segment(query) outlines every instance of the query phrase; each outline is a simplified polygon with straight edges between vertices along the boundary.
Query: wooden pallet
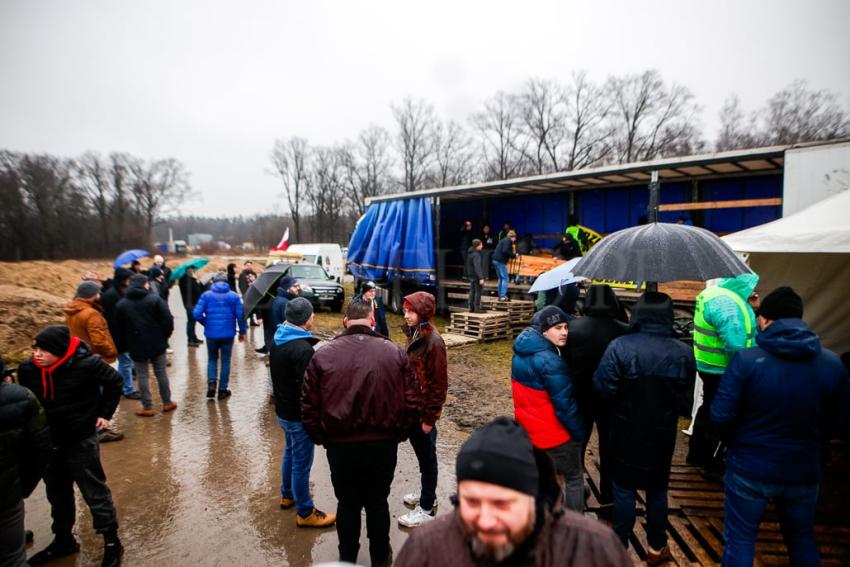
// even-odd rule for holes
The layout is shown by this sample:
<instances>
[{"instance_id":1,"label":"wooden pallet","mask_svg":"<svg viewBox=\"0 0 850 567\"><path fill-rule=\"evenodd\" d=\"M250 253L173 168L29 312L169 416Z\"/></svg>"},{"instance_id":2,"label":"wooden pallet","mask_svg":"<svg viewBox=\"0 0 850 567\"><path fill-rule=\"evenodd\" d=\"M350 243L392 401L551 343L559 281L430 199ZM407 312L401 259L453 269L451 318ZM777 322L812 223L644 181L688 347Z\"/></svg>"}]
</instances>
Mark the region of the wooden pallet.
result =
<instances>
[{"instance_id":1,"label":"wooden pallet","mask_svg":"<svg viewBox=\"0 0 850 567\"><path fill-rule=\"evenodd\" d=\"M477 343L479 341L474 337L468 336L449 331L450 327L447 327L445 332L441 332L441 336L447 348L459 347Z\"/></svg>"},{"instance_id":2,"label":"wooden pallet","mask_svg":"<svg viewBox=\"0 0 850 567\"><path fill-rule=\"evenodd\" d=\"M668 543L673 559L668 565L691 566L719 566L723 553L723 488L721 484L707 480L700 474L700 469L674 459L668 491ZM789 565L789 559L773 506L769 506L761 525L756 544L756 565ZM815 529L822 565L850 565L850 525L816 525ZM646 557L647 544L644 494L638 492L637 519L630 541L629 554L636 565L642 564ZM593 444L589 449L585 463L591 494L588 500L588 511L600 514L598 457ZM679 443L686 442L680 434Z\"/></svg>"}]
</instances>

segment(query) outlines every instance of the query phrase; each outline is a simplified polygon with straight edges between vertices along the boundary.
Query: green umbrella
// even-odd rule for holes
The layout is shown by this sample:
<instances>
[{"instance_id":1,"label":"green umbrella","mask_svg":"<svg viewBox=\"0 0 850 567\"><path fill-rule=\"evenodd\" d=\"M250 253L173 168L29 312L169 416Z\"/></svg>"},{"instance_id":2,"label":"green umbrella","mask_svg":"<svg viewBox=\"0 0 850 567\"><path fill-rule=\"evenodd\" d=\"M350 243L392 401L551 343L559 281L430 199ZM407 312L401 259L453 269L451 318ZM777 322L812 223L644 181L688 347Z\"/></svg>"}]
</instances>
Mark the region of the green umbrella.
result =
<instances>
[{"instance_id":1,"label":"green umbrella","mask_svg":"<svg viewBox=\"0 0 850 567\"><path fill-rule=\"evenodd\" d=\"M170 276L170 281L175 281L183 277L189 268L193 268L197 270L205 266L209 263L209 259L202 257L195 257L181 264L173 269Z\"/></svg>"}]
</instances>

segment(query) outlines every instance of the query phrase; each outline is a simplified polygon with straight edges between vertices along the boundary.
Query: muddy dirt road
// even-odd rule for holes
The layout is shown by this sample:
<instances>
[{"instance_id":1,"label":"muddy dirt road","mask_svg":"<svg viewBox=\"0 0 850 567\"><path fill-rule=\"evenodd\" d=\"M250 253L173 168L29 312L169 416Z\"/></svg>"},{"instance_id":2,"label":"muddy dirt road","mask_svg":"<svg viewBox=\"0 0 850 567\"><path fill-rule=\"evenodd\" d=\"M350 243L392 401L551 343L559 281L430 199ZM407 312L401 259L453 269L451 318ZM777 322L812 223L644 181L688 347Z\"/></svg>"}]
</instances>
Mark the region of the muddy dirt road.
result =
<instances>
[{"instance_id":1,"label":"muddy dirt road","mask_svg":"<svg viewBox=\"0 0 850 567\"><path fill-rule=\"evenodd\" d=\"M234 345L231 385L233 396L225 402L206 401L206 348L187 349L185 338L185 318L178 294L172 294L171 307L176 319L171 345L175 352L169 372L173 397L180 405L175 412L142 419L132 414L139 402L122 399L113 427L126 435L125 440L102 445L102 459L119 513L120 531L126 550L124 565L304 565L337 559L337 540L334 528L322 530L296 529L293 510L281 511L278 506L283 433L275 421L273 406L269 404L270 386L264 360L253 352L262 340L262 328L251 328L246 343ZM471 357L452 350L450 373L453 385L438 437L440 469L438 514L451 511L450 497L454 488L454 456L467 431L499 414L510 412L509 370L471 363ZM391 539L394 550L400 550L407 533L397 525L396 518L407 511L402 501L403 494L418 489L418 468L410 445L400 444L398 465L390 499L392 518ZM78 494L77 532L83 546L80 554L56 565L98 565L102 550L102 539L92 531L89 511ZM27 502L27 527L36 533L30 555L51 541L49 510L42 484ZM325 452L318 447L312 473L313 494L317 507L328 512L336 509ZM340 315L323 313L319 318L319 329L329 331L340 323ZM360 560L364 564L369 561L365 525ZM394 315L391 325L401 323Z\"/></svg>"}]
</instances>

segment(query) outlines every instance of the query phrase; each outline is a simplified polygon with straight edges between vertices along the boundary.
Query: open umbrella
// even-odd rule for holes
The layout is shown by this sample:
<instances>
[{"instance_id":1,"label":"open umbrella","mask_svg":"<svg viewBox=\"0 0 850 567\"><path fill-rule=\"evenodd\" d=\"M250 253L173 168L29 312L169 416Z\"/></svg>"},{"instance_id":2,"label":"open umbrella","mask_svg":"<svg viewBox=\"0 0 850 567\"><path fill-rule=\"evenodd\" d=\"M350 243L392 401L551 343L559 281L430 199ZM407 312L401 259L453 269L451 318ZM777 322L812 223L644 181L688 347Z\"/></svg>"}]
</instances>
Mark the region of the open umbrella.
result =
<instances>
[{"instance_id":1,"label":"open umbrella","mask_svg":"<svg viewBox=\"0 0 850 567\"><path fill-rule=\"evenodd\" d=\"M259 304L274 298L276 294L276 284L283 274L291 265L282 263L273 265L262 272L248 289L244 298L244 311L247 317Z\"/></svg>"},{"instance_id":2,"label":"open umbrella","mask_svg":"<svg viewBox=\"0 0 850 567\"><path fill-rule=\"evenodd\" d=\"M575 265L581 260L581 257L577 257L557 266L550 270L541 274L537 278L528 293L544 291L577 282L585 279L581 276L577 276L574 272Z\"/></svg>"},{"instance_id":3,"label":"open umbrella","mask_svg":"<svg viewBox=\"0 0 850 567\"><path fill-rule=\"evenodd\" d=\"M680 280L706 280L721 277L731 277L751 272L750 268L740 260L724 241L708 230L688 225L667 223L651 223L618 231L604 238L575 266L574 271L595 280L654 282L664 282Z\"/></svg>"},{"instance_id":4,"label":"open umbrella","mask_svg":"<svg viewBox=\"0 0 850 567\"><path fill-rule=\"evenodd\" d=\"M193 268L197 270L205 266L209 263L209 259L202 257L195 257L179 265L172 270L170 277L170 281L175 281L183 277L189 268Z\"/></svg>"},{"instance_id":5,"label":"open umbrella","mask_svg":"<svg viewBox=\"0 0 850 567\"><path fill-rule=\"evenodd\" d=\"M126 264L128 264L143 257L149 256L148 251L141 249L131 249L123 252L117 256L113 264L113 268L118 268Z\"/></svg>"}]
</instances>

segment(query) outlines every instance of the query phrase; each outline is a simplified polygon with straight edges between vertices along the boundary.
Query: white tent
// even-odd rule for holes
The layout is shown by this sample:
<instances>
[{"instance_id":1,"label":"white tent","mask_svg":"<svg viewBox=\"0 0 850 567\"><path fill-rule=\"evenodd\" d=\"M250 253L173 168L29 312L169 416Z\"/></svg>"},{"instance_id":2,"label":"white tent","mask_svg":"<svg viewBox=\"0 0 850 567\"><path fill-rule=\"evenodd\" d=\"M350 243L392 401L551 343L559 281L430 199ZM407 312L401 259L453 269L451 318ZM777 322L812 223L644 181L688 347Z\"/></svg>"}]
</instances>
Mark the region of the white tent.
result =
<instances>
[{"instance_id":1,"label":"white tent","mask_svg":"<svg viewBox=\"0 0 850 567\"><path fill-rule=\"evenodd\" d=\"M839 353L850 351L850 190L844 190L797 213L773 222L726 236L724 240L737 252L745 255L750 266L760 277L759 289L763 295L782 285L789 285L801 295L804 301L804 319L821 337L825 346Z\"/></svg>"}]
</instances>

